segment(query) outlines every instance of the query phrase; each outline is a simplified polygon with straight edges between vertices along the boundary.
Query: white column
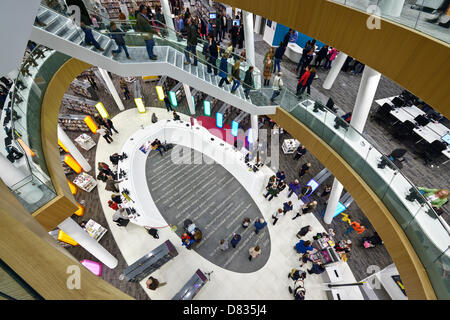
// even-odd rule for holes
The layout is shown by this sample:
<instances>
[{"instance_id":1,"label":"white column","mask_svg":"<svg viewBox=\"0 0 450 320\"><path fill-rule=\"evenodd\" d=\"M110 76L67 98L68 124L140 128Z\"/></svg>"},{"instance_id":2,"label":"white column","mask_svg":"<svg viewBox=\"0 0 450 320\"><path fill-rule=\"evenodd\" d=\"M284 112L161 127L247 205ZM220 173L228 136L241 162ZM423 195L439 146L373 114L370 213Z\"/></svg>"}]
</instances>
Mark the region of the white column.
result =
<instances>
[{"instance_id":1,"label":"white column","mask_svg":"<svg viewBox=\"0 0 450 320\"><path fill-rule=\"evenodd\" d=\"M80 152L78 149L67 135L63 129L58 125L57 130L58 134L58 138L61 142L67 149L69 153L73 156L74 159L78 162L85 172L88 172L92 170L92 168L86 159Z\"/></svg>"},{"instance_id":2,"label":"white column","mask_svg":"<svg viewBox=\"0 0 450 320\"><path fill-rule=\"evenodd\" d=\"M66 233L82 247L111 269L113 269L118 265L118 260L113 256L104 248L93 238L83 229L70 217L69 217L57 226Z\"/></svg>"},{"instance_id":3,"label":"white column","mask_svg":"<svg viewBox=\"0 0 450 320\"><path fill-rule=\"evenodd\" d=\"M395 17L399 17L401 14L404 4L405 0L381 0L379 6L382 16L386 15Z\"/></svg>"},{"instance_id":4,"label":"white column","mask_svg":"<svg viewBox=\"0 0 450 320\"><path fill-rule=\"evenodd\" d=\"M260 33L262 18L261 16L257 15L255 17L254 32L258 34Z\"/></svg>"},{"instance_id":5,"label":"white column","mask_svg":"<svg viewBox=\"0 0 450 320\"><path fill-rule=\"evenodd\" d=\"M324 222L327 224L331 224L334 215L336 211L337 205L343 190L343 186L335 177L334 179L332 189L330 193L326 210L324 217Z\"/></svg>"},{"instance_id":6,"label":"white column","mask_svg":"<svg viewBox=\"0 0 450 320\"><path fill-rule=\"evenodd\" d=\"M258 125L258 115L251 115L251 120L252 138L252 142L255 147L257 145L259 128Z\"/></svg>"},{"instance_id":7,"label":"white column","mask_svg":"<svg viewBox=\"0 0 450 320\"><path fill-rule=\"evenodd\" d=\"M254 41L253 20L253 13L250 13L246 11L242 10L244 26L244 34L246 53L247 61L249 65L255 66L255 54Z\"/></svg>"},{"instance_id":8,"label":"white column","mask_svg":"<svg viewBox=\"0 0 450 320\"><path fill-rule=\"evenodd\" d=\"M332 63L332 66L323 84L323 88L329 90L332 86L338 75L348 56L348 55L342 52L339 52L338 56L336 58Z\"/></svg>"},{"instance_id":9,"label":"white column","mask_svg":"<svg viewBox=\"0 0 450 320\"><path fill-rule=\"evenodd\" d=\"M125 108L115 87L113 83L106 70L99 68L98 69L103 79L104 80L109 91L113 97L118 107L121 111L125 110Z\"/></svg>"},{"instance_id":10,"label":"white column","mask_svg":"<svg viewBox=\"0 0 450 320\"><path fill-rule=\"evenodd\" d=\"M363 73L351 119L350 125L359 132L362 133L374 98L381 75L381 74L366 65ZM337 204L340 198L343 188L342 184L335 178L333 184L324 218L324 223L330 224L333 218L333 216L336 210Z\"/></svg>"},{"instance_id":11,"label":"white column","mask_svg":"<svg viewBox=\"0 0 450 320\"><path fill-rule=\"evenodd\" d=\"M173 39L174 40L176 39L176 35L174 29L175 31L172 15L170 8L170 6L168 0L161 0L161 6L163 14L165 19L165 23L168 28L169 28L168 33L169 31L169 38Z\"/></svg>"},{"instance_id":12,"label":"white column","mask_svg":"<svg viewBox=\"0 0 450 320\"><path fill-rule=\"evenodd\" d=\"M363 72L357 96L350 123L356 130L362 133L377 89L380 80L381 74L375 70L366 65Z\"/></svg>"},{"instance_id":13,"label":"white column","mask_svg":"<svg viewBox=\"0 0 450 320\"><path fill-rule=\"evenodd\" d=\"M192 97L191 90L189 86L183 83L183 86L185 94L189 108L189 110L192 115L195 114L195 106Z\"/></svg>"}]
</instances>

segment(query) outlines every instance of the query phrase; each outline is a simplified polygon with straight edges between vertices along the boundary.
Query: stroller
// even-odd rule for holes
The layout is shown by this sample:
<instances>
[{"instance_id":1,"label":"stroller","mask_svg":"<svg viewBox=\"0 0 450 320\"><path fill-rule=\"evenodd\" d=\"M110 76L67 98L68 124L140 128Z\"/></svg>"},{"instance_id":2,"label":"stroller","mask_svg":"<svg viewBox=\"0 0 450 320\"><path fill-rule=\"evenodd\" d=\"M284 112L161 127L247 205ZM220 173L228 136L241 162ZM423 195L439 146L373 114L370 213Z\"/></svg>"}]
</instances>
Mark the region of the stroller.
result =
<instances>
[{"instance_id":1,"label":"stroller","mask_svg":"<svg viewBox=\"0 0 450 320\"><path fill-rule=\"evenodd\" d=\"M185 232L189 238L191 244L200 242L202 239L202 233L200 229L196 227L196 226L190 219L186 219L183 224ZM183 237L182 238L184 241Z\"/></svg>"}]
</instances>

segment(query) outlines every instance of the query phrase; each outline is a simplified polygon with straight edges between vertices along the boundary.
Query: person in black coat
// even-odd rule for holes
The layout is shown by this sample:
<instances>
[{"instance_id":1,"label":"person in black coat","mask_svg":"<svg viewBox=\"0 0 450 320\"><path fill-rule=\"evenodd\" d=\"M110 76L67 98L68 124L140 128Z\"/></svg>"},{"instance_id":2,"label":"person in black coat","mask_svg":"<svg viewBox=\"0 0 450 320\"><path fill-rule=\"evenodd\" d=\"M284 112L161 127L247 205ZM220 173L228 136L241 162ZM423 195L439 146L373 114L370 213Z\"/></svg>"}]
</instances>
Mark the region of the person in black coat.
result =
<instances>
[{"instance_id":1,"label":"person in black coat","mask_svg":"<svg viewBox=\"0 0 450 320\"><path fill-rule=\"evenodd\" d=\"M308 172L311 166L311 163L308 162L308 163L303 164L299 171L299 176L300 178Z\"/></svg>"},{"instance_id":2,"label":"person in black coat","mask_svg":"<svg viewBox=\"0 0 450 320\"><path fill-rule=\"evenodd\" d=\"M218 47L213 34L210 34L209 37L208 47L206 51L207 57L208 59L207 72L210 73L212 72L211 68L215 69L214 70L214 74L218 76L217 62L218 56L218 52L217 47Z\"/></svg>"},{"instance_id":3,"label":"person in black coat","mask_svg":"<svg viewBox=\"0 0 450 320\"><path fill-rule=\"evenodd\" d=\"M239 28L235 22L231 30L231 39L233 50L233 52L235 47L236 47L238 40L238 36Z\"/></svg>"},{"instance_id":4,"label":"person in black coat","mask_svg":"<svg viewBox=\"0 0 450 320\"><path fill-rule=\"evenodd\" d=\"M321 62L325 59L328 53L328 45L324 45L318 52L316 55L316 58L314 66L317 68L320 67Z\"/></svg>"},{"instance_id":5,"label":"person in black coat","mask_svg":"<svg viewBox=\"0 0 450 320\"><path fill-rule=\"evenodd\" d=\"M240 25L238 31L238 33L237 38L239 47L237 48L241 49L243 48L244 36L244 29L243 25Z\"/></svg>"},{"instance_id":6,"label":"person in black coat","mask_svg":"<svg viewBox=\"0 0 450 320\"><path fill-rule=\"evenodd\" d=\"M297 148L296 153L295 157L294 155L294 160L298 160L299 159L304 155L305 155L307 151L306 148L302 145L301 145Z\"/></svg>"}]
</instances>

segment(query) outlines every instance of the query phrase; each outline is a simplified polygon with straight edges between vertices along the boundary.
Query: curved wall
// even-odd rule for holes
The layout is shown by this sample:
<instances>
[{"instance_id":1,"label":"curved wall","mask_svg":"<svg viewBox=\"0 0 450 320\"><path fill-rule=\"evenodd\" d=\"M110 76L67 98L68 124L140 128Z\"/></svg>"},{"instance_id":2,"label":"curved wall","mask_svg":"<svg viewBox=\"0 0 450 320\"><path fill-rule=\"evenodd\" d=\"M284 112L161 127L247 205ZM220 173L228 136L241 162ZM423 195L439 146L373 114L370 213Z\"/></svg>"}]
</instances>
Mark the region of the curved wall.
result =
<instances>
[{"instance_id":1,"label":"curved wall","mask_svg":"<svg viewBox=\"0 0 450 320\"><path fill-rule=\"evenodd\" d=\"M425 101L448 118L450 118L450 103L448 97L450 90L450 46L446 43L391 21L381 18L381 29L369 30L366 24L369 14L336 3L324 0L285 0L281 1L267 0L223 0L222 2L232 6L264 17L277 22L315 38L340 50L378 71Z\"/></svg>"}]
</instances>

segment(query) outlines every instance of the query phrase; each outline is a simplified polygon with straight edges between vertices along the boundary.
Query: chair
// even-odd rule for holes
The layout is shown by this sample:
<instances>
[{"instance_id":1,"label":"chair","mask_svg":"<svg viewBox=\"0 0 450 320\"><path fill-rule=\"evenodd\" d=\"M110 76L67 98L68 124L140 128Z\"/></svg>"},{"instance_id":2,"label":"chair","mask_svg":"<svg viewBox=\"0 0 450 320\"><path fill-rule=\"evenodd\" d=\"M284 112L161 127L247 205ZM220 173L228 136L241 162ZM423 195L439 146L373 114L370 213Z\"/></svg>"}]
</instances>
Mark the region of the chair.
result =
<instances>
[{"instance_id":1,"label":"chair","mask_svg":"<svg viewBox=\"0 0 450 320\"><path fill-rule=\"evenodd\" d=\"M422 115L419 115L413 119L421 126L426 126L430 121L430 120L426 118L426 117Z\"/></svg>"},{"instance_id":2,"label":"chair","mask_svg":"<svg viewBox=\"0 0 450 320\"><path fill-rule=\"evenodd\" d=\"M389 120L393 118L393 117L390 112L394 109L393 108L390 104L386 103L385 103L381 106L380 106L374 114L372 118L374 120L380 123L386 123L386 121L387 121L391 123L394 121Z\"/></svg>"},{"instance_id":3,"label":"chair","mask_svg":"<svg viewBox=\"0 0 450 320\"><path fill-rule=\"evenodd\" d=\"M423 149L418 152L420 156L424 159L426 165L433 163L437 159L441 156L442 156L442 151L446 149L447 147L445 143L439 140L435 140L430 144L425 145Z\"/></svg>"},{"instance_id":4,"label":"chair","mask_svg":"<svg viewBox=\"0 0 450 320\"><path fill-rule=\"evenodd\" d=\"M402 123L400 122L396 124L393 128L394 129L393 134L394 137L400 140L409 139L413 134L413 129L415 128L415 124L408 120Z\"/></svg>"},{"instance_id":5,"label":"chair","mask_svg":"<svg viewBox=\"0 0 450 320\"><path fill-rule=\"evenodd\" d=\"M396 108L398 108L402 107L405 103L405 102L402 98L398 97L395 97L392 101L392 102Z\"/></svg>"}]
</instances>

